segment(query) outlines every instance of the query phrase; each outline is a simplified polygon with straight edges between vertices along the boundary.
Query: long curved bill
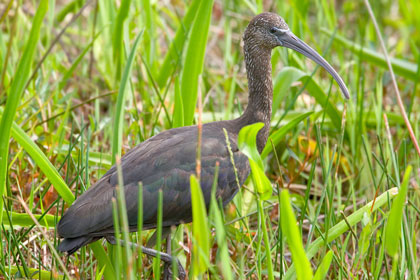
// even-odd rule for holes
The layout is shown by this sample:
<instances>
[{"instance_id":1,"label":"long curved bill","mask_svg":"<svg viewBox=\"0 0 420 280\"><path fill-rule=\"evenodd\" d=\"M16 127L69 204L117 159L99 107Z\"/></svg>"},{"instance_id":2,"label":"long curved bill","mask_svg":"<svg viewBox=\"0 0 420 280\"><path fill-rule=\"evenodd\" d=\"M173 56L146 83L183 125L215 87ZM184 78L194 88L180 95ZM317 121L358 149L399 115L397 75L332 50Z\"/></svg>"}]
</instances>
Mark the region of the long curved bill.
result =
<instances>
[{"instance_id":1,"label":"long curved bill","mask_svg":"<svg viewBox=\"0 0 420 280\"><path fill-rule=\"evenodd\" d=\"M336 80L345 98L348 99L350 98L349 92L345 84L340 76L328 62L319 54L313 49L304 42L297 37L289 30L285 30L277 29L277 35L279 40L282 46L292 49L302 54L311 59L323 67L326 71L330 73L332 77Z\"/></svg>"}]
</instances>

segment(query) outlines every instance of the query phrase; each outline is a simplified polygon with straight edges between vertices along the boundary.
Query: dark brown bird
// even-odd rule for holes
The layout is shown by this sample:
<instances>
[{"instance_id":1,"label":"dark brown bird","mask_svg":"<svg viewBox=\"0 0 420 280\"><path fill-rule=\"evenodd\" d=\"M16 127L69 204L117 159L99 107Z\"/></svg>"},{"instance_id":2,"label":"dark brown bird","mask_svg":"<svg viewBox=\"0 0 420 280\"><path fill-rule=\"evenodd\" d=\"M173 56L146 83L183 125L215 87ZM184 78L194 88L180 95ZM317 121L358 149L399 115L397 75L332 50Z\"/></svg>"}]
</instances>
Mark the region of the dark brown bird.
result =
<instances>
[{"instance_id":1,"label":"dark brown bird","mask_svg":"<svg viewBox=\"0 0 420 280\"><path fill-rule=\"evenodd\" d=\"M238 190L234 169L232 165L223 130L227 131L239 179L239 184L243 184L250 172L249 162L246 156L239 151L237 144L238 133L243 126L262 121L265 125L257 137L257 147L260 153L265 145L269 134L272 105L271 50L276 47L282 46L295 50L318 63L334 77L345 97L349 99L349 93L342 79L332 67L315 51L294 35L281 17L273 13L262 13L253 18L244 32L244 50L249 90L249 104L242 116L233 120L221 121L204 124L202 128L201 162L202 162L200 183L207 207L210 202L210 196L216 162L220 164L216 196L226 205L234 197ZM156 227L158 196L158 191L163 190L163 228L192 221L190 185L190 175L195 173L198 126L188 126L165 131L139 144L121 158L121 162L130 231L137 231L137 202L139 181L143 183L143 196L144 204L143 213L144 229L151 229ZM114 165L99 181L78 198L62 217L57 226L57 233L64 239L57 248L61 251L66 251L71 254L83 246L104 237L112 238L114 232L111 200L116 195L115 191L118 181L117 169Z\"/></svg>"}]
</instances>

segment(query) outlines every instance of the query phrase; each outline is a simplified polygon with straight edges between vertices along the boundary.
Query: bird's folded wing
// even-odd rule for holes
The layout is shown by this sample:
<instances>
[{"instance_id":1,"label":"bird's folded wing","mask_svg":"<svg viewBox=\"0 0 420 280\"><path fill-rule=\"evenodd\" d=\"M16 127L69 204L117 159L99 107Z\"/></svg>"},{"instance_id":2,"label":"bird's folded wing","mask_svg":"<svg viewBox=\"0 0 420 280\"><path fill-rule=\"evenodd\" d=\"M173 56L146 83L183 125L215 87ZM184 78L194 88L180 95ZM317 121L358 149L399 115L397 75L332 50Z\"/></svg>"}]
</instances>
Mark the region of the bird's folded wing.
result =
<instances>
[{"instance_id":1,"label":"bird's folded wing","mask_svg":"<svg viewBox=\"0 0 420 280\"><path fill-rule=\"evenodd\" d=\"M163 191L163 227L191 221L190 175L195 173L196 165L197 131L196 127L185 128L173 129L159 134L140 144L128 152L121 160L125 198L129 223L134 231L137 224L138 202L138 190L140 181L143 187L143 218L144 228L154 228L156 223L159 189ZM112 205L112 198L116 196L115 190L118 183L118 176L117 169L113 167L94 185L85 192L70 208L60 222L58 232L61 237L71 238L87 234L100 235L113 232ZM217 196L224 201L229 201L239 188L235 178L238 176L239 184L243 183L249 172L248 162L243 154L239 152L234 138L231 143L231 151L239 172L235 174L231 161L231 157L225 141L221 141L222 133L221 129L214 131L204 127L201 151L201 186L208 205L213 181L216 162L219 162L218 188Z\"/></svg>"}]
</instances>

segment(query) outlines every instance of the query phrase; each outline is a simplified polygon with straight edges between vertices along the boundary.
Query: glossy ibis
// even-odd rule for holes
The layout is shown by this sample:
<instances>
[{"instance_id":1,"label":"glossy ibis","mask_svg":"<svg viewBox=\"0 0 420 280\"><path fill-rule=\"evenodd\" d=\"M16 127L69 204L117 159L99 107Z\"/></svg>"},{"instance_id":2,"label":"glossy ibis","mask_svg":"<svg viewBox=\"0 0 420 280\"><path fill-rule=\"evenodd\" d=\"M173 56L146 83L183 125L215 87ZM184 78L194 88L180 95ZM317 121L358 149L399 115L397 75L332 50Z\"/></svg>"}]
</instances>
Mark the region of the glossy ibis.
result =
<instances>
[{"instance_id":1,"label":"glossy ibis","mask_svg":"<svg viewBox=\"0 0 420 280\"><path fill-rule=\"evenodd\" d=\"M223 129L227 130L236 167L238 171L239 183L243 184L250 172L248 158L238 150L237 143L238 134L241 128L252 123L262 122L266 125L257 135L257 148L261 152L266 143L269 133L272 104L271 52L274 47L283 46L294 50L315 61L329 72L337 82L346 99L349 98L349 93L342 79L324 58L293 34L283 19L274 13L263 13L254 17L246 29L243 37L244 43L244 52L249 88L249 100L248 107L240 117L234 120L220 121L204 124L202 128L201 161L201 186L207 207L210 202L211 189L216 161L220 164L216 196L226 205L237 194L238 188ZM126 153L121 159L121 163L130 231L137 231L137 203L139 181L143 183L144 217L144 229L156 228L158 191L163 190L163 227L168 227L192 221L190 186L190 175L195 173L198 126L188 126L165 131L141 143ZM64 239L57 248L61 251L66 251L71 254L81 247L104 237L111 241L114 234L111 199L116 196L115 191L118 181L117 169L114 165L99 181L78 198L62 217L57 226L57 233ZM155 251L144 248L144 252L154 255ZM171 260L169 254L161 258Z\"/></svg>"}]
</instances>

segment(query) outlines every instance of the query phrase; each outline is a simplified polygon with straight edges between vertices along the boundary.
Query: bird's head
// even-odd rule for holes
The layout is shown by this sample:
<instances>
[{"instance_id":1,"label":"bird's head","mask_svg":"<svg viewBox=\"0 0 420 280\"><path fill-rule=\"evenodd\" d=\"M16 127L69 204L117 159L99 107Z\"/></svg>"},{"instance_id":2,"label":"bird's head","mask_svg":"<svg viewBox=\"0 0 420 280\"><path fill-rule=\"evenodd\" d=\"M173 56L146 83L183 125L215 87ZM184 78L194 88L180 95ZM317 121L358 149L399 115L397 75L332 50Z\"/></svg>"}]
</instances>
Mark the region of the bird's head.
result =
<instances>
[{"instance_id":1,"label":"bird's head","mask_svg":"<svg viewBox=\"0 0 420 280\"><path fill-rule=\"evenodd\" d=\"M337 82L345 98L349 99L349 93L347 88L342 79L339 75L327 61L313 49L293 34L290 30L287 24L282 17L274 13L267 13L262 13L254 17L249 24L244 34L244 41L248 48L249 49L261 49L270 50L276 47L280 46L292 49L304 55L317 63L330 73Z\"/></svg>"}]
</instances>

